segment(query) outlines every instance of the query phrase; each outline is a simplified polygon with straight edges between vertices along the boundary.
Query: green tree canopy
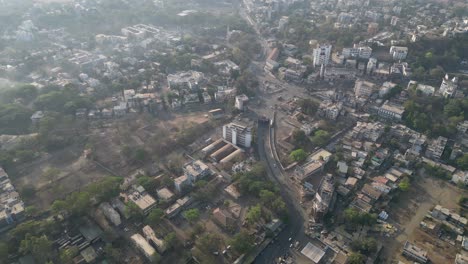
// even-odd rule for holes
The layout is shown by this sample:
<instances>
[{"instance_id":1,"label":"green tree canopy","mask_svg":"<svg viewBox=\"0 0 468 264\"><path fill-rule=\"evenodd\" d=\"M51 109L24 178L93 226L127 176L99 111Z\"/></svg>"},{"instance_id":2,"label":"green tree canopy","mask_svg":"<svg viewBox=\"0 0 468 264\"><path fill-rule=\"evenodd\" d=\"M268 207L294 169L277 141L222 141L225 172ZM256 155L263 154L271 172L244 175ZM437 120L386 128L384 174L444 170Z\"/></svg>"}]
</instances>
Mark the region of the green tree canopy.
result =
<instances>
[{"instance_id":1,"label":"green tree canopy","mask_svg":"<svg viewBox=\"0 0 468 264\"><path fill-rule=\"evenodd\" d=\"M188 210L183 213L184 218L185 218L191 223L193 223L199 219L200 215L200 213L198 209L194 208Z\"/></svg>"},{"instance_id":2,"label":"green tree canopy","mask_svg":"<svg viewBox=\"0 0 468 264\"><path fill-rule=\"evenodd\" d=\"M300 162L304 161L307 157L307 153L302 149L298 149L293 151L290 153L290 159L296 162Z\"/></svg>"},{"instance_id":3,"label":"green tree canopy","mask_svg":"<svg viewBox=\"0 0 468 264\"><path fill-rule=\"evenodd\" d=\"M253 249L254 243L254 237L250 235L244 230L242 230L242 231L236 234L231 240L231 244L234 250L240 254L244 254L249 252L249 251Z\"/></svg>"},{"instance_id":4,"label":"green tree canopy","mask_svg":"<svg viewBox=\"0 0 468 264\"><path fill-rule=\"evenodd\" d=\"M262 211L260 203L255 206L251 207L248 211L246 215L246 220L249 224L253 224L258 222L261 219L262 215Z\"/></svg>"},{"instance_id":5,"label":"green tree canopy","mask_svg":"<svg viewBox=\"0 0 468 264\"><path fill-rule=\"evenodd\" d=\"M159 224L164 216L164 212L162 209L158 208L153 208L155 209L152 209L146 218L146 223L150 225L154 225Z\"/></svg>"}]
</instances>

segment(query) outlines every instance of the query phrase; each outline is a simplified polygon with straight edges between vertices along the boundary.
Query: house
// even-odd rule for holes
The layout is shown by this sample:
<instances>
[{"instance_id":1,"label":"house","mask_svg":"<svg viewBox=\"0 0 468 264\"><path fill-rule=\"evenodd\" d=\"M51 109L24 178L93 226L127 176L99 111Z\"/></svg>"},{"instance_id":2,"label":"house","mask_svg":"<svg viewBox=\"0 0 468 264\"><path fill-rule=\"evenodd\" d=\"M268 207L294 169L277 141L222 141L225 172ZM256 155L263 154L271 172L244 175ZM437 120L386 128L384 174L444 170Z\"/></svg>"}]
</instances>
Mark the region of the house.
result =
<instances>
[{"instance_id":1,"label":"house","mask_svg":"<svg viewBox=\"0 0 468 264\"><path fill-rule=\"evenodd\" d=\"M169 189L165 187L157 191L157 195L160 200L167 201L171 201L174 196L174 195Z\"/></svg>"},{"instance_id":2,"label":"house","mask_svg":"<svg viewBox=\"0 0 468 264\"><path fill-rule=\"evenodd\" d=\"M321 262L324 257L326 253L326 249L329 247L323 247L323 248L309 242L308 242L306 246L301 250L301 254L302 254L308 258L313 263L317 264L321 263Z\"/></svg>"},{"instance_id":3,"label":"house","mask_svg":"<svg viewBox=\"0 0 468 264\"><path fill-rule=\"evenodd\" d=\"M378 200L381 197L382 193L382 192L372 187L372 185L366 184L365 184L361 190L361 192L374 200Z\"/></svg>"},{"instance_id":4,"label":"house","mask_svg":"<svg viewBox=\"0 0 468 264\"><path fill-rule=\"evenodd\" d=\"M31 117L31 120L33 124L36 124L40 122L44 116L44 115L43 111L39 111L35 112Z\"/></svg>"},{"instance_id":5,"label":"house","mask_svg":"<svg viewBox=\"0 0 468 264\"><path fill-rule=\"evenodd\" d=\"M436 139L431 141L431 143L427 146L426 155L427 157L435 160L439 160L441 157L444 151L447 144L448 139L444 137L440 136Z\"/></svg>"},{"instance_id":6,"label":"house","mask_svg":"<svg viewBox=\"0 0 468 264\"><path fill-rule=\"evenodd\" d=\"M143 236L137 233L133 235L130 238L133 244L144 256L150 260L151 260L156 251L148 242Z\"/></svg>"},{"instance_id":7,"label":"house","mask_svg":"<svg viewBox=\"0 0 468 264\"><path fill-rule=\"evenodd\" d=\"M337 164L337 170L340 175L344 177L345 176L347 175L349 167L348 166L345 161L339 161Z\"/></svg>"},{"instance_id":8,"label":"house","mask_svg":"<svg viewBox=\"0 0 468 264\"><path fill-rule=\"evenodd\" d=\"M468 263L468 256L463 254L456 254L456 256L454 264L464 264Z\"/></svg>"},{"instance_id":9,"label":"house","mask_svg":"<svg viewBox=\"0 0 468 264\"><path fill-rule=\"evenodd\" d=\"M145 214L146 214L157 205L156 201L142 186L138 185L133 185L129 190L126 195L127 199L132 202Z\"/></svg>"},{"instance_id":10,"label":"house","mask_svg":"<svg viewBox=\"0 0 468 264\"><path fill-rule=\"evenodd\" d=\"M190 186L190 181L186 175L183 175L175 179L174 180L174 184L175 188L179 193L183 192L183 191L186 187Z\"/></svg>"},{"instance_id":11,"label":"house","mask_svg":"<svg viewBox=\"0 0 468 264\"><path fill-rule=\"evenodd\" d=\"M147 225L143 227L142 231L145 237L150 244L155 247L157 251L161 254L163 254L166 250L167 249L164 241L158 238L155 233L153 229L148 225Z\"/></svg>"},{"instance_id":12,"label":"house","mask_svg":"<svg viewBox=\"0 0 468 264\"><path fill-rule=\"evenodd\" d=\"M245 105L249 100L249 98L244 94L242 94L235 97L235 108L241 111L244 111L245 109Z\"/></svg>"},{"instance_id":13,"label":"house","mask_svg":"<svg viewBox=\"0 0 468 264\"><path fill-rule=\"evenodd\" d=\"M401 121L402 117L405 110L403 106L389 103L389 101L386 101L382 106L377 109L377 115L382 118L388 120Z\"/></svg>"},{"instance_id":14,"label":"house","mask_svg":"<svg viewBox=\"0 0 468 264\"><path fill-rule=\"evenodd\" d=\"M354 188L358 181L358 179L353 177L349 177L349 179L348 177L345 183L345 186L352 188Z\"/></svg>"},{"instance_id":15,"label":"house","mask_svg":"<svg viewBox=\"0 0 468 264\"><path fill-rule=\"evenodd\" d=\"M228 228L234 225L235 224L235 220L230 212L227 211L218 207L219 208L214 209L213 213L213 217L216 222L217 223L224 228Z\"/></svg>"},{"instance_id":16,"label":"house","mask_svg":"<svg viewBox=\"0 0 468 264\"><path fill-rule=\"evenodd\" d=\"M108 202L104 202L99 205L99 208L103 213L106 218L116 226L120 226L121 222L121 219L119 214Z\"/></svg>"},{"instance_id":17,"label":"house","mask_svg":"<svg viewBox=\"0 0 468 264\"><path fill-rule=\"evenodd\" d=\"M195 160L197 161L190 162L185 164L183 168L184 173L187 177L190 183L194 184L194 183L203 178L211 174L212 172L207 165L200 160Z\"/></svg>"},{"instance_id":18,"label":"house","mask_svg":"<svg viewBox=\"0 0 468 264\"><path fill-rule=\"evenodd\" d=\"M403 255L412 260L422 263L427 263L428 261L427 255L427 251L420 248L412 244L408 241L406 241L403 250Z\"/></svg>"},{"instance_id":19,"label":"house","mask_svg":"<svg viewBox=\"0 0 468 264\"><path fill-rule=\"evenodd\" d=\"M81 251L80 253L81 257L85 260L86 263L94 263L94 262L98 256L96 252L92 246L88 246L88 247Z\"/></svg>"}]
</instances>

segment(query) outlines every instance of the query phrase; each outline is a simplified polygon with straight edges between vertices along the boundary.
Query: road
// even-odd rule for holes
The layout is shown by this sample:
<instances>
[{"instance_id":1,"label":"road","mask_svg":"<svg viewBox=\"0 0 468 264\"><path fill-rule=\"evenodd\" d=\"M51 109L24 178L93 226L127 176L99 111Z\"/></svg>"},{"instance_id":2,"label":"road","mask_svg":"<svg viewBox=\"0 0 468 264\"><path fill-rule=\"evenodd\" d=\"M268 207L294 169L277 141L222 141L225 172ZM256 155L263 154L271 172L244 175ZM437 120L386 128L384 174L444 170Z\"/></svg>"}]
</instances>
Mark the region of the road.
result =
<instances>
[{"instance_id":1,"label":"road","mask_svg":"<svg viewBox=\"0 0 468 264\"><path fill-rule=\"evenodd\" d=\"M304 232L304 217L299 204L292 196L288 187L284 186L280 177L283 177L281 172L278 166L273 166L277 163L272 156L269 148L270 134L270 129L268 124L262 124L260 122L257 131L257 149L260 159L265 162L267 170L268 177L273 181L280 185L280 193L284 200L288 209L289 221L284 229L277 237L276 241L272 243L255 259L254 263L263 264L268 264L275 263L275 260L279 257L287 253L291 243L297 240L303 245L307 239ZM292 238L291 242L288 238Z\"/></svg>"}]
</instances>

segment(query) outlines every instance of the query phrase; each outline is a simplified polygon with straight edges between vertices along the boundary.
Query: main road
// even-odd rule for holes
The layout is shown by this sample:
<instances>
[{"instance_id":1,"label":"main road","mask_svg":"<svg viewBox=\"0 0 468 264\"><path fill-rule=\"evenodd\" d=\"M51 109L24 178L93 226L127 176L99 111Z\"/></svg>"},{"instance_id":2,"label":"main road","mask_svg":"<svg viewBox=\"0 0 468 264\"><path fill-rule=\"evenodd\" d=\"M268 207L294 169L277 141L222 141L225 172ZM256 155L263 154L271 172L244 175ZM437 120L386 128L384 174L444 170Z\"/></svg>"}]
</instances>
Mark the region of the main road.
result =
<instances>
[{"instance_id":1,"label":"main road","mask_svg":"<svg viewBox=\"0 0 468 264\"><path fill-rule=\"evenodd\" d=\"M279 257L287 253L291 244L295 241L299 241L302 246L307 239L304 232L304 217L298 201L294 197L289 190L288 186L284 186L283 175L277 163L272 155L270 146L270 125L259 122L257 130L257 149L260 159L265 163L267 172L269 179L278 184L280 188L280 193L284 201L285 201L288 212L288 221L284 229L270 245L255 259L254 263L263 264L268 264L275 263L275 260Z\"/></svg>"}]
</instances>

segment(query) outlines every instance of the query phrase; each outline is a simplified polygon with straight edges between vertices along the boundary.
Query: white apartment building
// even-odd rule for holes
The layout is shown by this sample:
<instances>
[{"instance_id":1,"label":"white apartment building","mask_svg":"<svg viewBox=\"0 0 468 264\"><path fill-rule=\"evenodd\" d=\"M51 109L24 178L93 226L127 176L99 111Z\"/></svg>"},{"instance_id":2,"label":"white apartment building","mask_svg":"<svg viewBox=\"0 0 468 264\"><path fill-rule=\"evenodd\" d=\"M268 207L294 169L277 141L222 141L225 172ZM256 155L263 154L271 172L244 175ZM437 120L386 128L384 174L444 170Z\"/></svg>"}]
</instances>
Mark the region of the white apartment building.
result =
<instances>
[{"instance_id":1,"label":"white apartment building","mask_svg":"<svg viewBox=\"0 0 468 264\"><path fill-rule=\"evenodd\" d=\"M319 66L323 64L327 66L329 62L332 49L332 46L327 44L323 44L325 45L317 45L317 46L313 51L313 60L314 66Z\"/></svg>"},{"instance_id":2,"label":"white apartment building","mask_svg":"<svg viewBox=\"0 0 468 264\"><path fill-rule=\"evenodd\" d=\"M408 49L407 47L395 46L391 46L389 53L391 54L393 59L396 60L402 60L406 59L406 58L408 54Z\"/></svg>"},{"instance_id":3,"label":"white apartment building","mask_svg":"<svg viewBox=\"0 0 468 264\"><path fill-rule=\"evenodd\" d=\"M252 132L250 127L236 123L229 123L231 124L224 125L223 128L223 138L228 141L235 145L244 147L248 148L251 147L252 139Z\"/></svg>"}]
</instances>

